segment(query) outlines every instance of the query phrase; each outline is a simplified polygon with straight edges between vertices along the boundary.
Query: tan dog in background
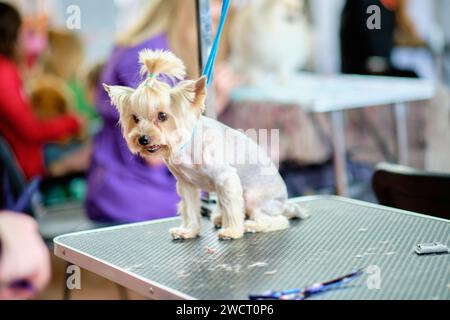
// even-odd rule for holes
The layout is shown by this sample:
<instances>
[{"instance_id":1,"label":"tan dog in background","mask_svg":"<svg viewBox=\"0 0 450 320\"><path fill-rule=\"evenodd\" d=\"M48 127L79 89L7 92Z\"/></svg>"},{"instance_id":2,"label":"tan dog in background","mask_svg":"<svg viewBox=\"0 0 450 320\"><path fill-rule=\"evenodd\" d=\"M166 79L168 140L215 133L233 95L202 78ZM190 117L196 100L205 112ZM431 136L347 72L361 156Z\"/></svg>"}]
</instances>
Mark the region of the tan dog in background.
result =
<instances>
[{"instance_id":1,"label":"tan dog in background","mask_svg":"<svg viewBox=\"0 0 450 320\"><path fill-rule=\"evenodd\" d=\"M66 114L73 109L74 98L68 87L65 83L63 79L52 75L40 75L34 80L29 83L30 91L30 100L34 110L38 117L42 119L48 119L57 117Z\"/></svg>"},{"instance_id":2,"label":"tan dog in background","mask_svg":"<svg viewBox=\"0 0 450 320\"><path fill-rule=\"evenodd\" d=\"M212 219L215 224L222 227L218 234L220 239L236 239L242 237L245 232L268 232L287 228L289 224L288 218L308 216L299 206L287 202L287 194L286 187L274 164L257 144L242 133L232 129L212 119L202 116L205 107L206 85L206 77L195 80L183 80L172 87L162 80L169 78L174 82L185 77L185 67L181 60L170 52L144 50L140 53L141 73L148 76L136 89L119 86L104 86L120 114L120 121L125 139L131 152L146 157L163 158L168 167L177 180L177 190L182 199L178 209L182 219L182 226L169 230L174 239L187 239L196 237L200 231L200 190L217 193L219 211L213 215Z\"/></svg>"}]
</instances>

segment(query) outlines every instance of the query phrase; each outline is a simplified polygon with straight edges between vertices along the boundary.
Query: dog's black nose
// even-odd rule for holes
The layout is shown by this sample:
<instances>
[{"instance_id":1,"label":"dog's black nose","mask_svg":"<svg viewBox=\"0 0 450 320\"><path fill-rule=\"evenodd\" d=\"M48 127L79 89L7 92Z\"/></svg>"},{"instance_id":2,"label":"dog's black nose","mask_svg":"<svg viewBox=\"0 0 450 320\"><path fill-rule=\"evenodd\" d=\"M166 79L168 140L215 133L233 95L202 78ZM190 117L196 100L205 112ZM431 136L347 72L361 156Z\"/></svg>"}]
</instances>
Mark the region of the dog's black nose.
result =
<instances>
[{"instance_id":1,"label":"dog's black nose","mask_svg":"<svg viewBox=\"0 0 450 320\"><path fill-rule=\"evenodd\" d=\"M150 138L148 136L144 135L145 136L141 136L138 140L139 144L142 146L147 146L150 142Z\"/></svg>"}]
</instances>

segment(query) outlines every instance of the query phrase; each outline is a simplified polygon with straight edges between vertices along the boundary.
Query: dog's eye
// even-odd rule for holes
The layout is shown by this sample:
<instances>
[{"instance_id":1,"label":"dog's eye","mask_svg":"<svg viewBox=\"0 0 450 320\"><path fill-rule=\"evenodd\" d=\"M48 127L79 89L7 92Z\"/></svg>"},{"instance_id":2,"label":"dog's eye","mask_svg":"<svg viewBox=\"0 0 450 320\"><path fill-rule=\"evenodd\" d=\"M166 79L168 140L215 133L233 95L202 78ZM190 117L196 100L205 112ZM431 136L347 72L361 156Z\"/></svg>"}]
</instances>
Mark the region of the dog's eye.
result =
<instances>
[{"instance_id":1,"label":"dog's eye","mask_svg":"<svg viewBox=\"0 0 450 320\"><path fill-rule=\"evenodd\" d=\"M133 113L132 117L133 121L137 124L139 123L139 118L135 115Z\"/></svg>"},{"instance_id":2,"label":"dog's eye","mask_svg":"<svg viewBox=\"0 0 450 320\"><path fill-rule=\"evenodd\" d=\"M162 122L166 121L168 119L168 115L167 114L163 112L159 112L158 115L158 120Z\"/></svg>"}]
</instances>

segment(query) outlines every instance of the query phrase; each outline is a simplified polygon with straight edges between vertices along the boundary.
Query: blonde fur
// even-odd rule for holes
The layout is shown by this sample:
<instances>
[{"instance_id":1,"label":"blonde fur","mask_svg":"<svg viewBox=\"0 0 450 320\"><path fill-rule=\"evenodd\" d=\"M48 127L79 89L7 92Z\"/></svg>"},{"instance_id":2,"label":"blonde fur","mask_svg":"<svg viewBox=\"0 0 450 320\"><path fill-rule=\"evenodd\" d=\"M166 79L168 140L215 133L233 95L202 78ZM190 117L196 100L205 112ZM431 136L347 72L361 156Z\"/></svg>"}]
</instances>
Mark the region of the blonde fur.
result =
<instances>
[{"instance_id":1,"label":"blonde fur","mask_svg":"<svg viewBox=\"0 0 450 320\"><path fill-rule=\"evenodd\" d=\"M119 35L116 41L116 45L120 47L130 47L135 46L151 38L163 33L167 36L170 50L183 60L186 66L187 73L190 78L196 78L199 76L198 51L196 20L196 0L152 0L136 23ZM225 24L217 59L217 64L228 59L229 53L230 26L231 26L234 14L234 10L232 5L229 12L227 21Z\"/></svg>"},{"instance_id":2,"label":"blonde fur","mask_svg":"<svg viewBox=\"0 0 450 320\"><path fill-rule=\"evenodd\" d=\"M60 77L66 81L70 81L79 76L80 67L83 63L84 57L83 43L82 40L78 34L64 29L50 29L48 32L48 47L43 57L42 65L44 73L54 75Z\"/></svg>"},{"instance_id":3,"label":"blonde fur","mask_svg":"<svg viewBox=\"0 0 450 320\"><path fill-rule=\"evenodd\" d=\"M128 47L136 45L146 39L156 35L159 33L169 31L171 17L176 9L178 0L152 0L143 14L137 22L127 30L121 34L119 36L116 42L118 46Z\"/></svg>"},{"instance_id":4,"label":"blonde fur","mask_svg":"<svg viewBox=\"0 0 450 320\"><path fill-rule=\"evenodd\" d=\"M164 33L168 39L169 48L185 62L188 75L193 78L197 77L199 68L198 61L198 52L195 7L195 0L152 0L144 11L138 22L118 36L116 43L118 47L130 47L135 46L147 40Z\"/></svg>"},{"instance_id":5,"label":"blonde fur","mask_svg":"<svg viewBox=\"0 0 450 320\"><path fill-rule=\"evenodd\" d=\"M173 81L183 79L186 75L186 69L182 61L171 52L162 50L155 50L143 49L139 54L139 61L141 65L141 75L147 74L152 75L156 77L160 75L165 75Z\"/></svg>"}]
</instances>

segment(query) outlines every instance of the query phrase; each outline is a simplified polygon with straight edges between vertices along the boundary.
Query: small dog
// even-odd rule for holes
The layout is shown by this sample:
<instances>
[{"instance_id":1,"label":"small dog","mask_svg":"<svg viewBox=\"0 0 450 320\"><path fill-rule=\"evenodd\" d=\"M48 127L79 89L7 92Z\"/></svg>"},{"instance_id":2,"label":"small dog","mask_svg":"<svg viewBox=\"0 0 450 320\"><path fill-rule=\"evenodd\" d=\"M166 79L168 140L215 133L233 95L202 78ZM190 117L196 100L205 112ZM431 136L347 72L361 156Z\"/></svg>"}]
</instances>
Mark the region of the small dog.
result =
<instances>
[{"instance_id":1,"label":"small dog","mask_svg":"<svg viewBox=\"0 0 450 320\"><path fill-rule=\"evenodd\" d=\"M312 50L312 30L305 11L305 0L248 0L237 12L233 20L231 35L233 34L231 41L231 62L233 67L246 78L248 82L254 85L265 84L269 75L273 76L280 82L288 82L292 75L300 69L305 67L311 62Z\"/></svg>"},{"instance_id":2,"label":"small dog","mask_svg":"<svg viewBox=\"0 0 450 320\"><path fill-rule=\"evenodd\" d=\"M147 78L135 89L127 87L103 85L119 112L123 134L131 152L146 157L156 157L163 158L169 169L177 179L177 190L182 200L179 206L182 222L182 226L169 230L174 239L187 239L194 238L199 234L201 218L200 189L217 193L219 212L212 215L212 222L221 228L218 233L220 239L234 239L241 238L245 232L265 232L286 229L289 225L288 218L298 217L303 218L307 216L303 209L294 204L288 204L286 187L274 164L259 146L245 135L203 115L206 95L206 78L176 82L186 76L184 63L171 52L143 50L139 55L142 75L147 74ZM170 87L169 79L176 84Z\"/></svg>"}]
</instances>

